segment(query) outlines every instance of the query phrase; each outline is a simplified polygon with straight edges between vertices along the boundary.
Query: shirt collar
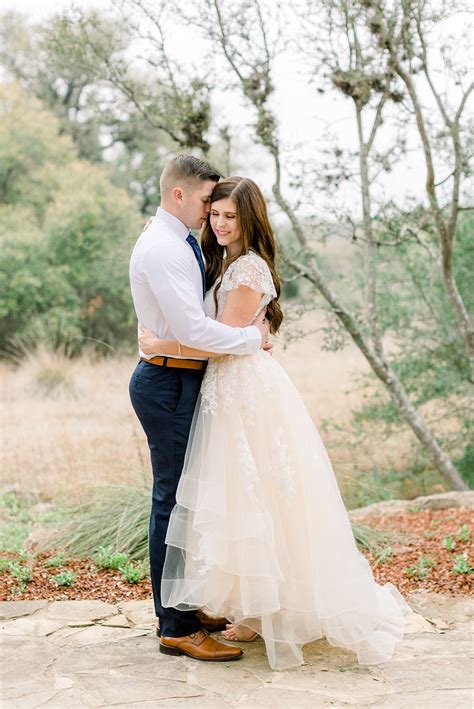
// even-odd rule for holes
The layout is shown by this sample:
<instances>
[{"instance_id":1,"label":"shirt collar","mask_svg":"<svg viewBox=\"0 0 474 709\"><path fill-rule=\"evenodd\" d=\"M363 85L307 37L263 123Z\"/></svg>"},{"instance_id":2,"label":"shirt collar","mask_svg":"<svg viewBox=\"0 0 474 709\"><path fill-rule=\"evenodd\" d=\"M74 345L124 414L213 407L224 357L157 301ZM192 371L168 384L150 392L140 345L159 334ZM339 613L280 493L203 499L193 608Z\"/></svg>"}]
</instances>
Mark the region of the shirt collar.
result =
<instances>
[{"instance_id":1,"label":"shirt collar","mask_svg":"<svg viewBox=\"0 0 474 709\"><path fill-rule=\"evenodd\" d=\"M186 225L173 215L161 207L158 207L155 218L157 218L167 224L172 231L178 236L184 240L186 239L190 232Z\"/></svg>"}]
</instances>

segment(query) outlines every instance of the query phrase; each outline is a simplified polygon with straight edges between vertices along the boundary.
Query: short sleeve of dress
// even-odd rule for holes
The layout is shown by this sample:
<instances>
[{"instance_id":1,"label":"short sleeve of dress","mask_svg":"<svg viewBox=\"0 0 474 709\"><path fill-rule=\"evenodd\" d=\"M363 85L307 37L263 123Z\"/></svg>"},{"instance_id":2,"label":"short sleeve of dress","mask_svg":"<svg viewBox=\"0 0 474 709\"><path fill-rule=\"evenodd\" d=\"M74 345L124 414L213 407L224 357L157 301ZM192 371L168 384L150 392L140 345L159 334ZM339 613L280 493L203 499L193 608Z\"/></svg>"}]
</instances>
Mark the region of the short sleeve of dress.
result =
<instances>
[{"instance_id":1,"label":"short sleeve of dress","mask_svg":"<svg viewBox=\"0 0 474 709\"><path fill-rule=\"evenodd\" d=\"M242 285L246 286L263 294L270 297L269 299L275 298L277 294L275 288L269 267L263 258L256 254L250 253L242 256L229 266L223 277L221 288L226 291L235 289Z\"/></svg>"}]
</instances>

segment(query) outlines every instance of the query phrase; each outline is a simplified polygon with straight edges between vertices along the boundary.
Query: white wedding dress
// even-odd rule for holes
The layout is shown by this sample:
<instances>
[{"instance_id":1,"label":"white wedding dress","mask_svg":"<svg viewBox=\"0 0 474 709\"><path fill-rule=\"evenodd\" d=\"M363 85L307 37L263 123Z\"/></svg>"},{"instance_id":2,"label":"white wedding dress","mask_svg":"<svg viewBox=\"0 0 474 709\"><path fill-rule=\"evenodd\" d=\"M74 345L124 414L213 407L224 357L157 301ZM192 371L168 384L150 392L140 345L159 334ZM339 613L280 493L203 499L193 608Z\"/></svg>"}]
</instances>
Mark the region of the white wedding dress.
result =
<instances>
[{"instance_id":1,"label":"white wedding dress","mask_svg":"<svg viewBox=\"0 0 474 709\"><path fill-rule=\"evenodd\" d=\"M357 549L350 524L326 450L297 389L274 357L262 351L254 355L225 357L209 361L195 413L184 466L166 539L168 545L162 581L162 604L182 609L202 608L252 628L264 638L271 668L283 669L303 663L302 645L325 636L329 643L355 651L361 664L374 664L390 660L396 643L402 639L406 615L411 611L393 584L377 585L368 563ZM218 315L223 312L227 291L244 284L264 294L257 312L276 295L270 272L264 260L253 252L239 258L227 269L218 293ZM213 293L206 297L206 312L215 317Z\"/></svg>"}]
</instances>

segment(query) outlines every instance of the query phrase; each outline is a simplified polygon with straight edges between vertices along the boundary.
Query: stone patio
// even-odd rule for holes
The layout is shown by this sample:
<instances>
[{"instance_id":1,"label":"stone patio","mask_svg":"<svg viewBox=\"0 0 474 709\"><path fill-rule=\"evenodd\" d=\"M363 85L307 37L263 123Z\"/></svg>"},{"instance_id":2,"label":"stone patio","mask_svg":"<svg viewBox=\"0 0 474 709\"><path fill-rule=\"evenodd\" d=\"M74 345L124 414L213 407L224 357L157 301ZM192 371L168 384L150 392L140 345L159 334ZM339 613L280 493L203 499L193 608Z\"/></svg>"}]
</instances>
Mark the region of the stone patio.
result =
<instances>
[{"instance_id":1,"label":"stone patio","mask_svg":"<svg viewBox=\"0 0 474 709\"><path fill-rule=\"evenodd\" d=\"M151 601L133 601L112 605L99 601L21 601L0 603L2 618L2 709L45 707L116 707L120 708L187 707L207 709L226 707L279 707L376 707L396 709L444 709L448 708L471 709L474 704L472 668L474 602L465 598L422 593L411 595L408 599L415 613L407 633L391 661L381 666L361 667L355 662L353 654L332 647L322 640L307 646L305 653L306 664L300 668L276 673L268 667L263 642L259 641L244 646L244 658L236 662L212 664L200 663L184 657L170 658L159 653Z\"/></svg>"}]
</instances>

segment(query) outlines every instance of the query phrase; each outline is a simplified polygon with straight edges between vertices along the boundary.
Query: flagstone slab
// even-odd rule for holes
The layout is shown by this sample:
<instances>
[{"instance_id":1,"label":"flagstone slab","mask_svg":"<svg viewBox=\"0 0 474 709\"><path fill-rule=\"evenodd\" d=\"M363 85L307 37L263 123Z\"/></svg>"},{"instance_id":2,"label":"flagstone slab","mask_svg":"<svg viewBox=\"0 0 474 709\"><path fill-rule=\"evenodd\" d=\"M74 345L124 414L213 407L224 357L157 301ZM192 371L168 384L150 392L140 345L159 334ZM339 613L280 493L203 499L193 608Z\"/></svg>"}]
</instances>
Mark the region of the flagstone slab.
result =
<instances>
[{"instance_id":1,"label":"flagstone slab","mask_svg":"<svg viewBox=\"0 0 474 709\"><path fill-rule=\"evenodd\" d=\"M117 613L117 614L108 618L102 619L104 620L99 621L101 625L109 626L114 627L123 627L127 628L132 627L132 623L126 616L121 613Z\"/></svg>"},{"instance_id":2,"label":"flagstone slab","mask_svg":"<svg viewBox=\"0 0 474 709\"><path fill-rule=\"evenodd\" d=\"M99 600L86 600L84 601L53 601L47 604L45 608L40 611L41 615L47 615L48 617L67 621L91 622L117 614L119 611L116 605L107 603Z\"/></svg>"},{"instance_id":3,"label":"flagstone slab","mask_svg":"<svg viewBox=\"0 0 474 709\"><path fill-rule=\"evenodd\" d=\"M105 626L97 624L84 628L67 629L65 628L51 636L51 640L57 645L62 647L66 646L77 647L117 642L144 635L147 631L141 629Z\"/></svg>"},{"instance_id":4,"label":"flagstone slab","mask_svg":"<svg viewBox=\"0 0 474 709\"><path fill-rule=\"evenodd\" d=\"M6 620L16 618L23 616L28 616L44 607L48 605L48 600L39 600L37 601L6 601L0 602L0 620Z\"/></svg>"},{"instance_id":5,"label":"flagstone slab","mask_svg":"<svg viewBox=\"0 0 474 709\"><path fill-rule=\"evenodd\" d=\"M2 654L4 658L0 667L0 674L2 691L12 687L18 690L15 694L27 693L32 684L36 690L41 685L50 686L52 679L44 679L45 673L52 668L59 655L59 650L48 639L40 637L3 636L1 646Z\"/></svg>"},{"instance_id":6,"label":"flagstone slab","mask_svg":"<svg viewBox=\"0 0 474 709\"><path fill-rule=\"evenodd\" d=\"M126 616L130 620L132 624L140 627L153 628L157 627L158 623L155 613L153 601L149 600L142 601L138 600L134 600L130 601L122 602L118 604L119 612Z\"/></svg>"}]
</instances>

